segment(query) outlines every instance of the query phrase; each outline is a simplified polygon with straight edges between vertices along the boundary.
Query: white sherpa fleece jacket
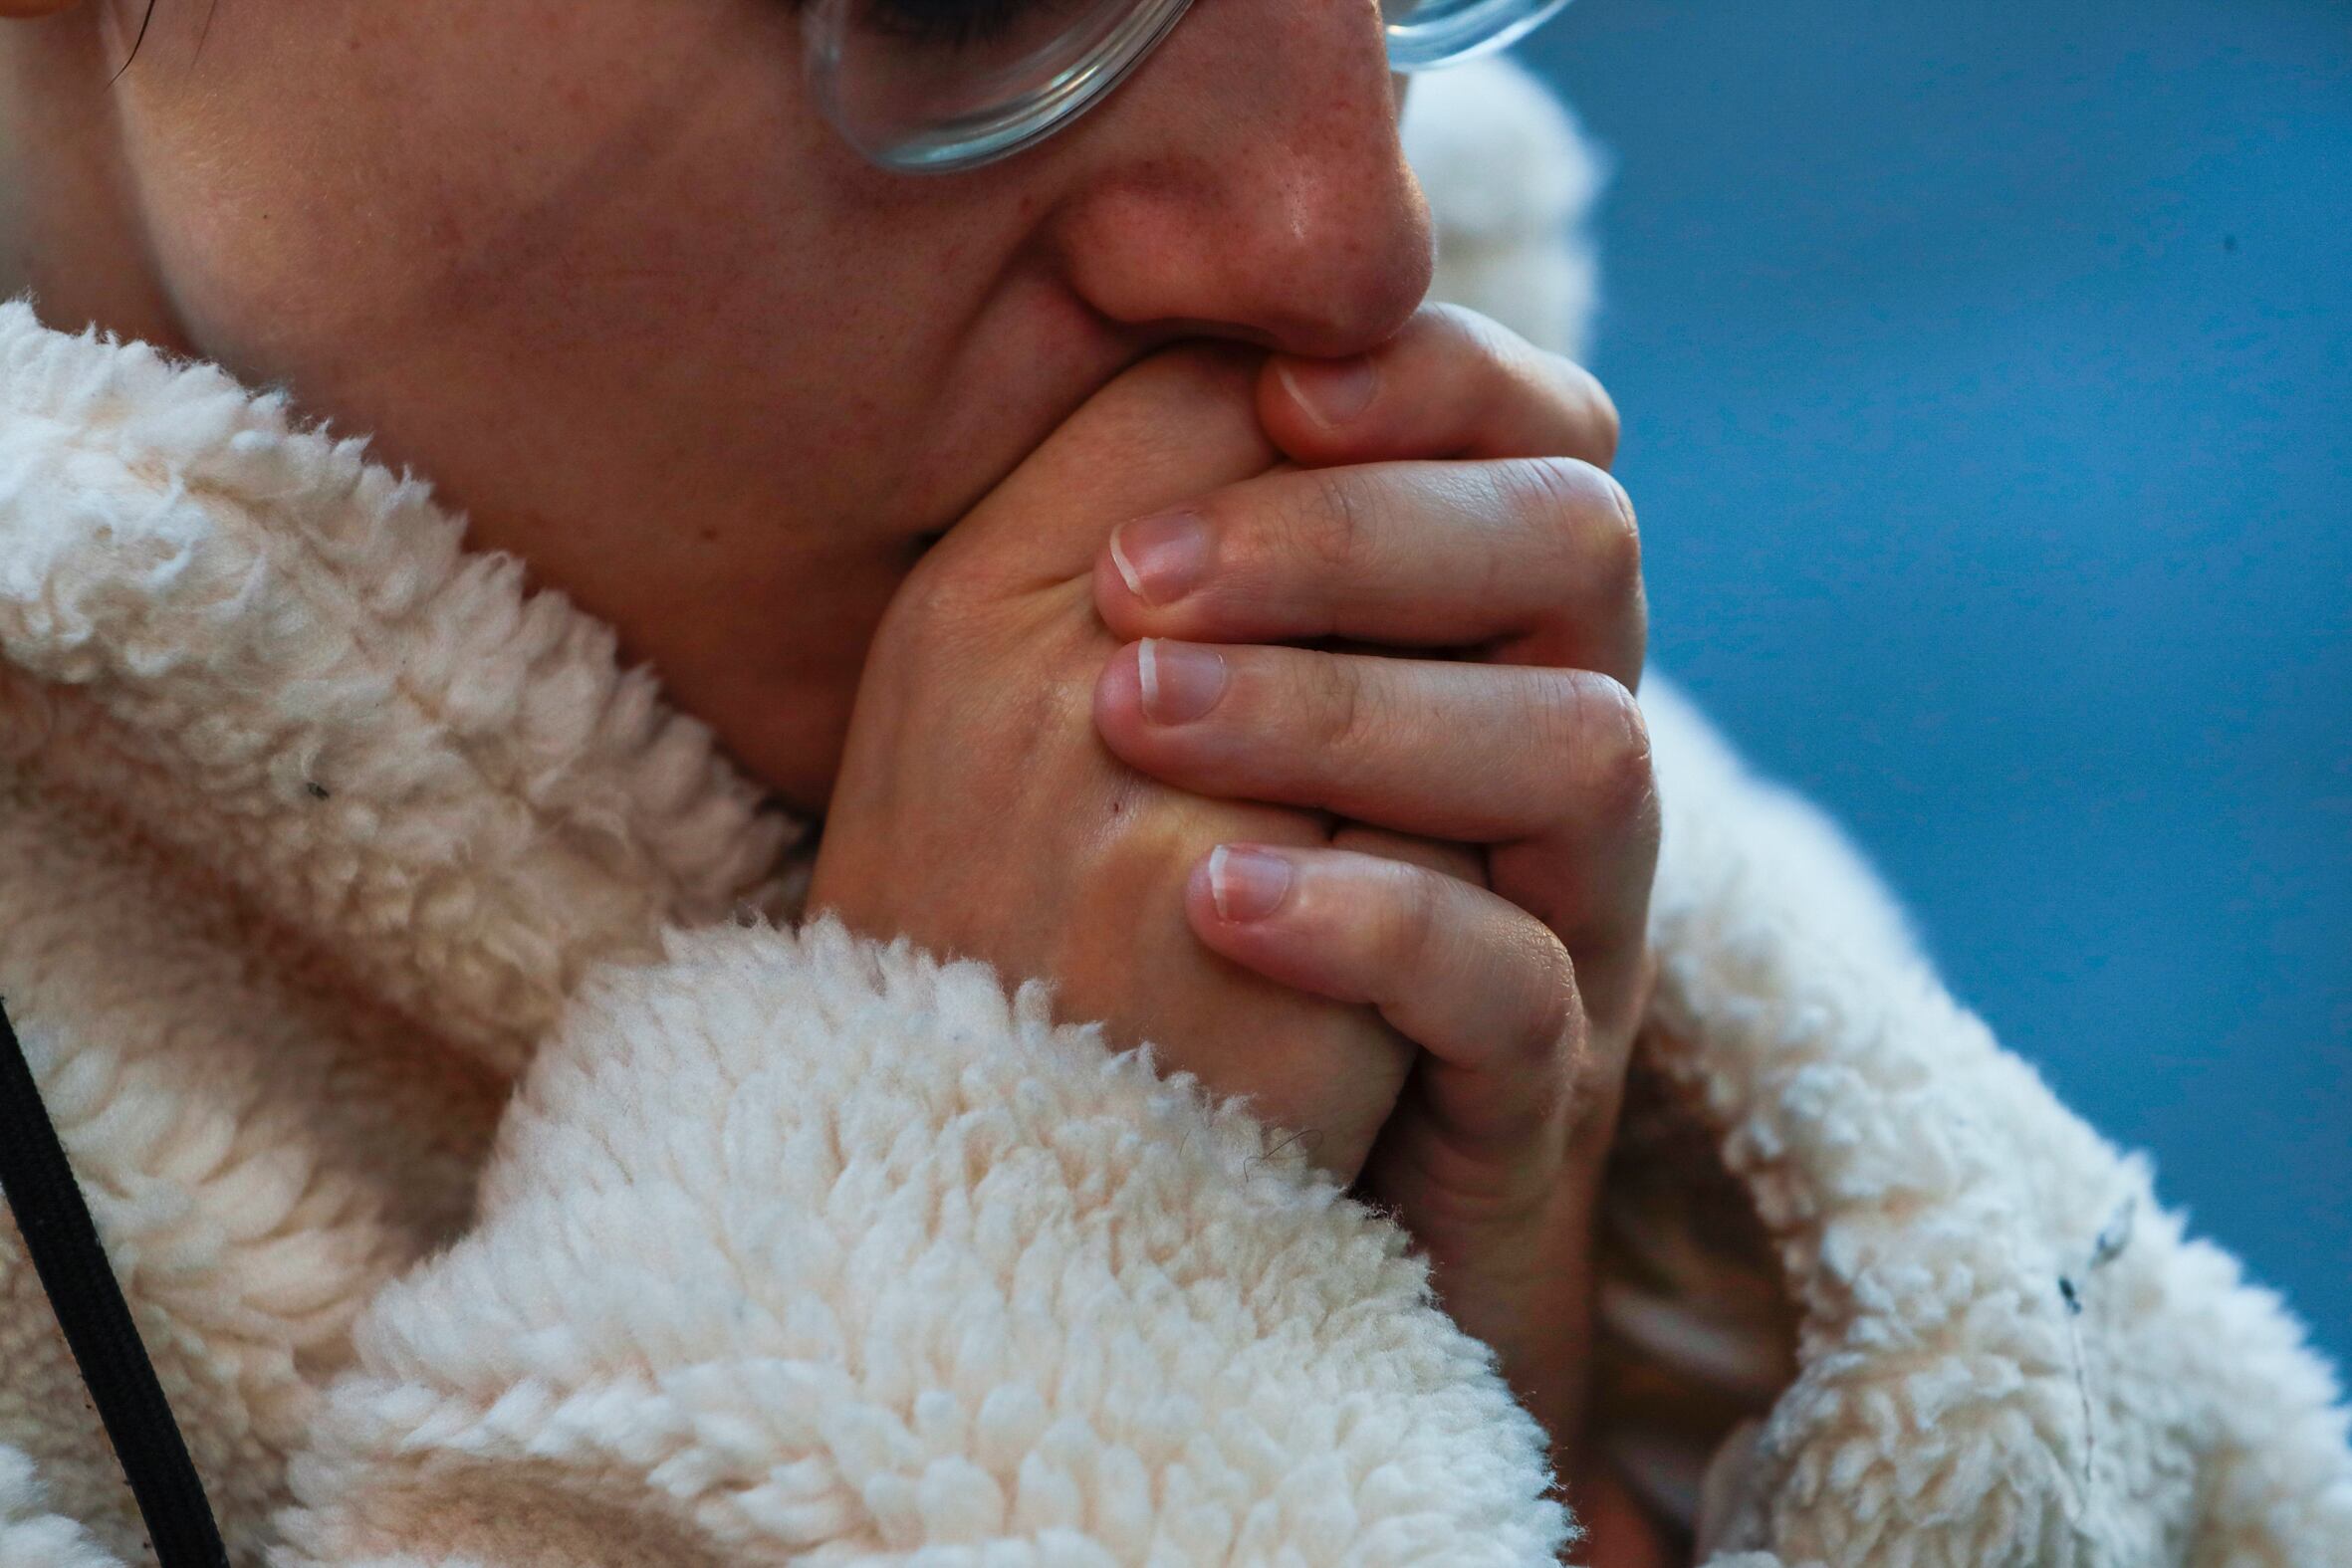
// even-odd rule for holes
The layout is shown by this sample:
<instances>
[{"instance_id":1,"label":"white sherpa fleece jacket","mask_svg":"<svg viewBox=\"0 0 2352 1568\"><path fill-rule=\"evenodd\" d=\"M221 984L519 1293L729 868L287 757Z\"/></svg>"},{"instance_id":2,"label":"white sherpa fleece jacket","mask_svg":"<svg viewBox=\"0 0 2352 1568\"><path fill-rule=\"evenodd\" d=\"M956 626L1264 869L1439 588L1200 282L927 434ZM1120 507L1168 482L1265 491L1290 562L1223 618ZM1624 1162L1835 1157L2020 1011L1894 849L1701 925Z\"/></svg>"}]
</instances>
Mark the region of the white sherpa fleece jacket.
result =
<instances>
[{"instance_id":1,"label":"white sherpa fleece jacket","mask_svg":"<svg viewBox=\"0 0 2352 1568\"><path fill-rule=\"evenodd\" d=\"M396 1568L653 1565L1535 1565L1573 1550L1532 1420L1437 1304L1404 1234L1306 1170L1274 1130L1054 1011L1045 986L794 920L808 845L575 607L524 592L515 562L473 555L427 490L220 373L93 335L67 336L0 306L0 986L239 1563ZM1668 685L1646 692L1668 820L1653 931L1664 969L1612 1187L1602 1437L1719 1568L2057 1565L2318 1568L2352 1561L2352 1469L2334 1384L2281 1307L2154 1202L2146 1174L2072 1117L1938 985L1873 877L1813 809L1751 777ZM1447 232L1446 290L1555 343L1572 335L1585 266L1563 236L1592 183L1556 108L1496 66L1427 84L1413 132ZM12 1229L0 1230L0 1568L110 1568L145 1557L135 1514Z\"/></svg>"}]
</instances>

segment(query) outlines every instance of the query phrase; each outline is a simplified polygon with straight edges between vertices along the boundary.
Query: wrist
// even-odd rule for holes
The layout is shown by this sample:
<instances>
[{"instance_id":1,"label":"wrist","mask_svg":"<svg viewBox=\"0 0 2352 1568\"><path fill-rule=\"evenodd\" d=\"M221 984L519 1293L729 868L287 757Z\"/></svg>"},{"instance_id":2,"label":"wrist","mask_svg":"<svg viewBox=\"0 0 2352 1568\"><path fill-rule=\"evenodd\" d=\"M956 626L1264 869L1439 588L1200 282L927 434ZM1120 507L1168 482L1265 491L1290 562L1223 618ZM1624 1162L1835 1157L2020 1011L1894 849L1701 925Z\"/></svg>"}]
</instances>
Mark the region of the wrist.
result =
<instances>
[{"instance_id":1,"label":"wrist","mask_svg":"<svg viewBox=\"0 0 2352 1568\"><path fill-rule=\"evenodd\" d=\"M1572 1169L1564 1173L1548 1202L1504 1224L1435 1232L1423 1244L1440 1304L1463 1330L1494 1348L1505 1383L1546 1433L1555 1472L1563 1478L1574 1473L1589 1393L1594 1281L1592 1266L1598 1172Z\"/></svg>"}]
</instances>

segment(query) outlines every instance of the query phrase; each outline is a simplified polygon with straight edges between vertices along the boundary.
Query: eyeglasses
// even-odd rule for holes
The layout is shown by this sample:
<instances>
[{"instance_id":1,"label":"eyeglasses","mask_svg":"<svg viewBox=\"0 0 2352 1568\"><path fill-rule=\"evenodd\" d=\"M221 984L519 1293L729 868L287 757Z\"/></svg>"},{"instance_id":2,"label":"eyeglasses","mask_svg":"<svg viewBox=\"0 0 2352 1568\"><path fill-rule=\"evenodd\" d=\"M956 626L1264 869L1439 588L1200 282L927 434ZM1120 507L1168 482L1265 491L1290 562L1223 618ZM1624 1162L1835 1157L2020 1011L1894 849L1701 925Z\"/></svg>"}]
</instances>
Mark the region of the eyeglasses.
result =
<instances>
[{"instance_id":1,"label":"eyeglasses","mask_svg":"<svg viewBox=\"0 0 2352 1568\"><path fill-rule=\"evenodd\" d=\"M804 13L808 69L822 112L863 155L885 167L910 172L949 172L992 162L1036 144L1101 102L1172 30L1192 0L808 0ZM1509 46L1555 14L1567 0L1381 0L1390 67L1399 73L1432 70Z\"/></svg>"}]
</instances>

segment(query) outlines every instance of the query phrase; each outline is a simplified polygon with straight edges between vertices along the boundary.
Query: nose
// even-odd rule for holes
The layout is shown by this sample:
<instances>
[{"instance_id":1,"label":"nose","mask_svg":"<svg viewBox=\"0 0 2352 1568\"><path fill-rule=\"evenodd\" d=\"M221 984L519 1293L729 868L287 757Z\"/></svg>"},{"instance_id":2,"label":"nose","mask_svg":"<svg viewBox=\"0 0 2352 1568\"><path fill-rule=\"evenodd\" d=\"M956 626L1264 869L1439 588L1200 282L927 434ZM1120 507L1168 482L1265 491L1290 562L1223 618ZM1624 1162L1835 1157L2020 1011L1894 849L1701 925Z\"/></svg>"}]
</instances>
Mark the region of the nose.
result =
<instances>
[{"instance_id":1,"label":"nose","mask_svg":"<svg viewBox=\"0 0 2352 1568\"><path fill-rule=\"evenodd\" d=\"M1397 100L1373 0L1281 0L1273 5L1200 0L1150 60L1071 141L1072 170L1048 231L1069 283L1098 313L1122 324L1224 336L1298 354L1340 357L1372 347L1402 325L1430 287L1434 257L1429 209L1401 151Z\"/></svg>"}]
</instances>

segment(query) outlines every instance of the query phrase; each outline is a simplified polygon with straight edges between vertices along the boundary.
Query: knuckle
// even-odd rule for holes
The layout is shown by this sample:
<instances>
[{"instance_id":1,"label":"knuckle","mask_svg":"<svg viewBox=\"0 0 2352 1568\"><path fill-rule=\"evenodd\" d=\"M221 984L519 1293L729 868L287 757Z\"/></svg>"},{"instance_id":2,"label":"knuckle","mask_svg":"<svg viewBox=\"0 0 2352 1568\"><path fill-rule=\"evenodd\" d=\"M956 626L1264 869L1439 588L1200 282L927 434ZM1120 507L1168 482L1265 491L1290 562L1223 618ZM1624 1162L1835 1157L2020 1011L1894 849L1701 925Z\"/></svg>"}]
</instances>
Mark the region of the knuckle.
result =
<instances>
[{"instance_id":1,"label":"knuckle","mask_svg":"<svg viewBox=\"0 0 2352 1568\"><path fill-rule=\"evenodd\" d=\"M1522 1031L1514 1044L1515 1054L1523 1060L1554 1065L1564 1070L1544 1074L1547 1083L1557 1080L1564 1089L1585 1031L1583 1011L1572 959L1565 945L1548 929L1531 920L1524 966L1528 987Z\"/></svg>"},{"instance_id":2,"label":"knuckle","mask_svg":"<svg viewBox=\"0 0 2352 1568\"><path fill-rule=\"evenodd\" d=\"M1549 759L1572 759L1580 755L1584 747L1584 710L1574 671L1545 669L1531 672L1521 687L1515 719L1536 755Z\"/></svg>"},{"instance_id":3,"label":"knuckle","mask_svg":"<svg viewBox=\"0 0 2352 1568\"><path fill-rule=\"evenodd\" d=\"M1572 398L1582 406L1598 451L1597 464L1604 469L1614 460L1621 438L1621 418L1613 399L1599 379L1583 366L1563 359L1564 373Z\"/></svg>"},{"instance_id":4,"label":"knuckle","mask_svg":"<svg viewBox=\"0 0 2352 1568\"><path fill-rule=\"evenodd\" d=\"M1564 444L1572 447L1577 455L1605 469L1613 462L1620 444L1622 430L1619 410L1603 383L1585 366L1558 352L1538 348L1513 336L1502 356L1526 391L1552 406L1569 436Z\"/></svg>"},{"instance_id":5,"label":"knuckle","mask_svg":"<svg viewBox=\"0 0 2352 1568\"><path fill-rule=\"evenodd\" d=\"M1518 333L1494 319L1458 305L1445 305L1434 308L1444 337L1458 358L1454 376L1468 402L1467 412L1480 419L1515 416L1533 408L1549 408L1574 419L1584 400L1583 391L1572 385L1572 376L1581 373L1563 358L1535 347Z\"/></svg>"},{"instance_id":6,"label":"knuckle","mask_svg":"<svg viewBox=\"0 0 2352 1568\"><path fill-rule=\"evenodd\" d=\"M1569 699L1577 734L1576 755L1582 760L1578 772L1582 790L1612 816L1628 816L1644 811L1655 792L1653 757L1647 723L1631 690L1611 677L1590 672L1574 672Z\"/></svg>"},{"instance_id":7,"label":"knuckle","mask_svg":"<svg viewBox=\"0 0 2352 1568\"><path fill-rule=\"evenodd\" d=\"M1592 488L1587 477L1591 466L1573 458L1538 457L1514 461L1503 468L1522 508L1540 520L1541 529L1546 539L1565 539L1591 509Z\"/></svg>"},{"instance_id":8,"label":"knuckle","mask_svg":"<svg viewBox=\"0 0 2352 1568\"><path fill-rule=\"evenodd\" d=\"M1490 370L1509 370L1516 356L1527 351L1524 341L1491 317L1456 303L1437 303L1426 307L1425 318L1434 336L1444 342L1450 351L1482 363Z\"/></svg>"},{"instance_id":9,"label":"knuckle","mask_svg":"<svg viewBox=\"0 0 2352 1568\"><path fill-rule=\"evenodd\" d=\"M1353 659L1322 653L1308 653L1308 698L1314 715L1313 732L1320 745L1330 753L1343 757L1358 754L1368 742L1367 728L1373 721L1373 708L1360 667Z\"/></svg>"},{"instance_id":10,"label":"knuckle","mask_svg":"<svg viewBox=\"0 0 2352 1568\"><path fill-rule=\"evenodd\" d=\"M1385 870L1386 896L1380 899L1374 948L1376 960L1389 975L1416 976L1425 970L1437 936L1440 909L1435 872L1403 862L1392 862Z\"/></svg>"},{"instance_id":11,"label":"knuckle","mask_svg":"<svg viewBox=\"0 0 2352 1568\"><path fill-rule=\"evenodd\" d=\"M1345 469L1308 470L1300 505L1292 517L1292 537L1299 555L1320 569L1343 573L1360 563L1371 533L1373 500Z\"/></svg>"},{"instance_id":12,"label":"knuckle","mask_svg":"<svg viewBox=\"0 0 2352 1568\"><path fill-rule=\"evenodd\" d=\"M1580 577L1615 599L1639 592L1643 568L1641 538L1633 509L1623 487L1601 467L1573 458L1527 459L1513 466L1514 482L1531 529L1553 568Z\"/></svg>"},{"instance_id":13,"label":"knuckle","mask_svg":"<svg viewBox=\"0 0 2352 1568\"><path fill-rule=\"evenodd\" d=\"M911 661L919 668L938 668L987 643L988 599L984 587L969 574L931 569L917 571L900 586L877 626L874 641L875 651Z\"/></svg>"},{"instance_id":14,"label":"knuckle","mask_svg":"<svg viewBox=\"0 0 2352 1568\"><path fill-rule=\"evenodd\" d=\"M1637 685L1646 662L1649 619L1646 588L1637 580L1627 611L1624 629L1625 642L1622 653L1626 663L1625 672L1628 682Z\"/></svg>"},{"instance_id":15,"label":"knuckle","mask_svg":"<svg viewBox=\"0 0 2352 1568\"><path fill-rule=\"evenodd\" d=\"M1594 469L1595 476L1605 488L1609 503L1606 513L1596 521L1594 549L1609 586L1619 597L1639 593L1643 575L1643 552L1639 526L1630 498L1619 481L1602 470Z\"/></svg>"},{"instance_id":16,"label":"knuckle","mask_svg":"<svg viewBox=\"0 0 2352 1568\"><path fill-rule=\"evenodd\" d=\"M1529 459L1508 464L1501 470L1507 503L1518 518L1532 556L1530 563L1548 582L1567 586L1582 572L1584 519L1590 511L1590 488L1579 472L1587 466L1570 459Z\"/></svg>"},{"instance_id":17,"label":"knuckle","mask_svg":"<svg viewBox=\"0 0 2352 1568\"><path fill-rule=\"evenodd\" d=\"M1537 346L1503 324L1457 304L1425 306L1420 319L1429 333L1462 360L1461 380L1482 413L1492 414L1508 406L1545 405L1554 411L1563 429L1572 433L1562 442L1604 468L1613 462L1622 438L1620 411L1602 382L1587 368L1564 355Z\"/></svg>"}]
</instances>

